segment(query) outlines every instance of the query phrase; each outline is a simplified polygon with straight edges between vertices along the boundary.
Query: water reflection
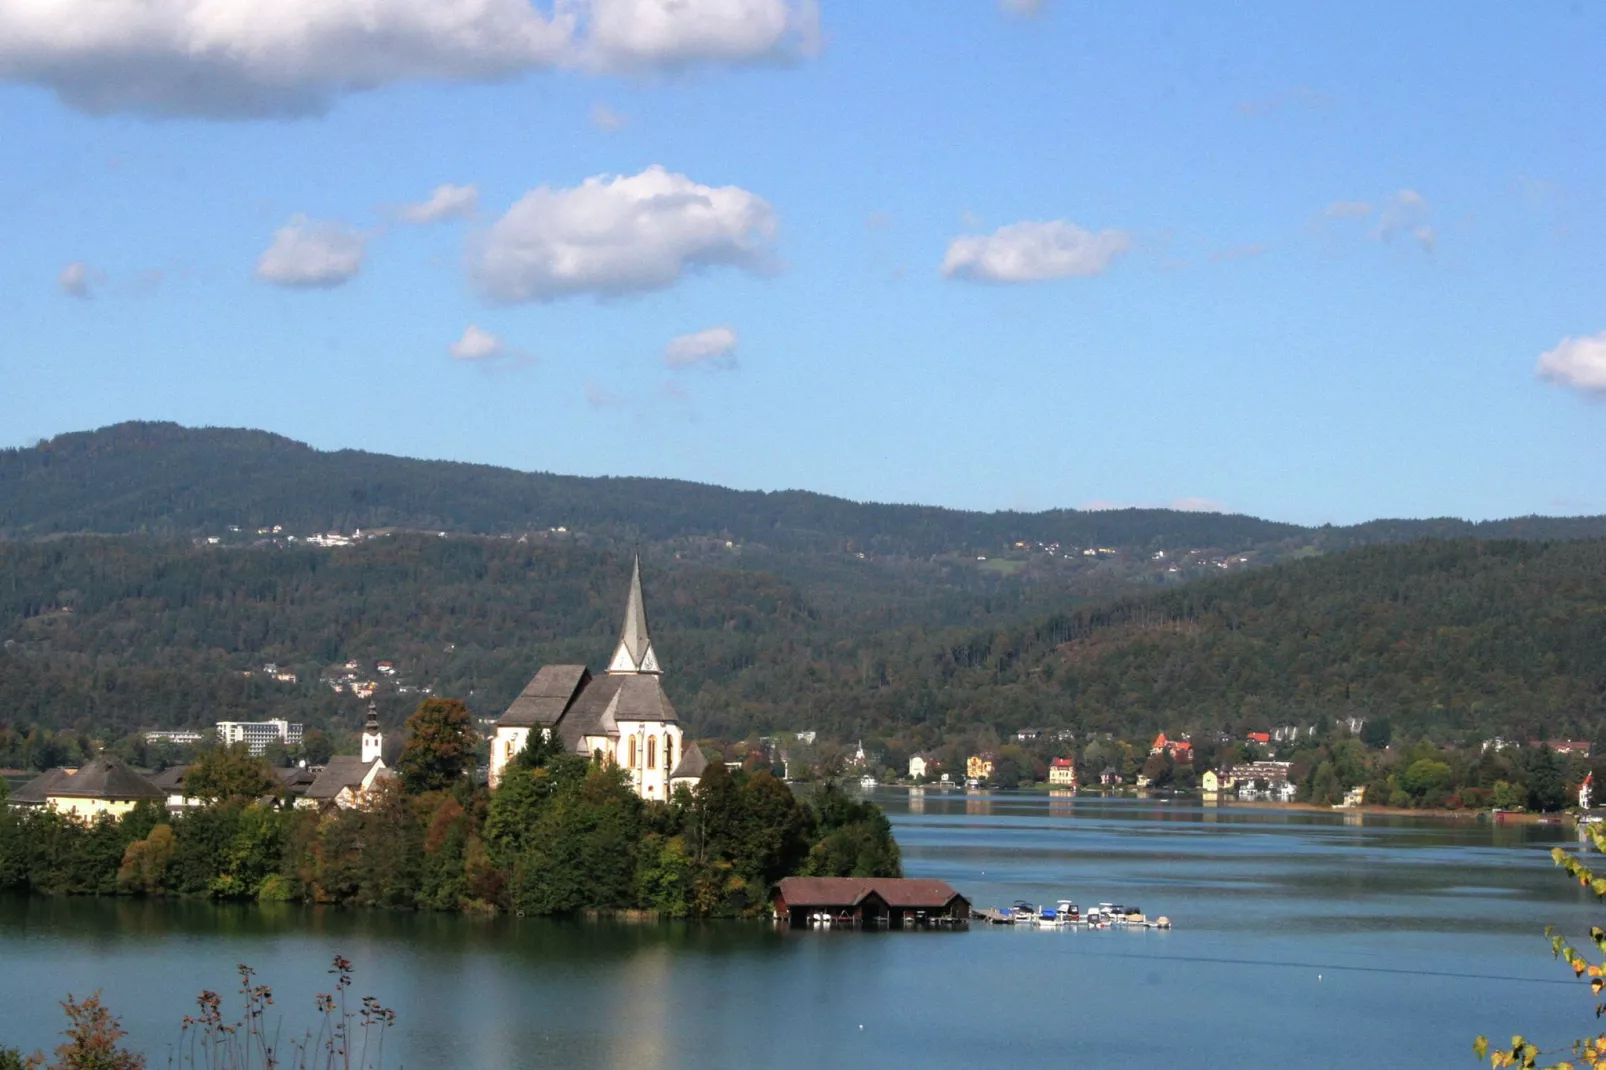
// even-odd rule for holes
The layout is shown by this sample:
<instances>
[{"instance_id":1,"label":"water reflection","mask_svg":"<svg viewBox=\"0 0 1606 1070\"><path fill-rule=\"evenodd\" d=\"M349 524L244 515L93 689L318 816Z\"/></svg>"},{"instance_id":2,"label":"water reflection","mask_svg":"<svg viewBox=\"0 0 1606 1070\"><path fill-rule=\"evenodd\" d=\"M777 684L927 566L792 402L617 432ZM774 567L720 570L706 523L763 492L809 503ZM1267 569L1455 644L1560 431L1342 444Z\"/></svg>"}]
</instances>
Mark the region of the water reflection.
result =
<instances>
[{"instance_id":1,"label":"water reflection","mask_svg":"<svg viewBox=\"0 0 1606 1070\"><path fill-rule=\"evenodd\" d=\"M63 994L98 989L157 1063L199 987L229 991L234 962L250 961L275 988L288 1022L303 1022L333 952L357 961L357 992L374 994L401 1014L386 1063L434 1067L698 1068L738 1067L1067 1065L1066 1052L1099 1051L1099 1066L1134 1067L1199 1060L1199 1052L1255 1050L1316 1067L1350 1067L1388 1049L1398 1065L1458 1062L1474 1034L1532 1033L1557 1041L1590 1029L1587 997L1577 1005L1540 932L1548 921L1581 938L1600 912L1586 892L1559 878L1546 853L1554 843L1573 843L1570 830L1326 812L1086 796L882 792L911 875L946 878L978 903L1132 900L1178 924L1171 934L978 928L965 933L782 932L766 924L607 924L349 911L278 904L268 907L126 900L0 899L0 1038L27 1047L52 1048ZM1027 999L1059 1010L1020 1019Z\"/></svg>"}]
</instances>

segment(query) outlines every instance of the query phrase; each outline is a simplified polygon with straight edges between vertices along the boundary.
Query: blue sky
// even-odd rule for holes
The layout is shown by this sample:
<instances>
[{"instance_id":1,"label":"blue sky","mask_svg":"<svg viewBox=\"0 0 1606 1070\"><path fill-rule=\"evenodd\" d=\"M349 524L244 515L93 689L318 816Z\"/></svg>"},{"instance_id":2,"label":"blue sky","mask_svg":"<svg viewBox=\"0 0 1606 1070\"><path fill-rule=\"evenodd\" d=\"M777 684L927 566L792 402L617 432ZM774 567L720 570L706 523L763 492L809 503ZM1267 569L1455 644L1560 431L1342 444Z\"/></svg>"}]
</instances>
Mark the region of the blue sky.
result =
<instances>
[{"instance_id":1,"label":"blue sky","mask_svg":"<svg viewBox=\"0 0 1606 1070\"><path fill-rule=\"evenodd\" d=\"M1312 523L1394 516L1606 513L1599 444L1606 424L1606 125L1606 9L1595 5L1137 5L863 0L563 0L559 8L517 0L392 0L364 23L365 0L289 0L222 25L198 0L101 0L99 40L83 40L82 0L43 6L0 0L0 425L6 445L135 418L269 429L310 443L580 474L650 475L985 509L1180 503Z\"/></svg>"}]
</instances>

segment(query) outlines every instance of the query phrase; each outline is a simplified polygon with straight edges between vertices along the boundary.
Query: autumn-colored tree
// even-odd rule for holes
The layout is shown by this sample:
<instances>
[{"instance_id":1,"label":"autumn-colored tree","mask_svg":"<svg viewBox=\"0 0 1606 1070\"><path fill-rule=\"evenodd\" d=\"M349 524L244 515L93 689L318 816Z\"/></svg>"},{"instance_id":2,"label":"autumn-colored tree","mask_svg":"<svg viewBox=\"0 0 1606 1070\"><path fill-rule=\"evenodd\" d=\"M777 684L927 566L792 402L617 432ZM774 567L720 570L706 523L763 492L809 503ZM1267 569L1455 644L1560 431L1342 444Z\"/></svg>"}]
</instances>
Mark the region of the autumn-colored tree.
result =
<instances>
[{"instance_id":1,"label":"autumn-colored tree","mask_svg":"<svg viewBox=\"0 0 1606 1070\"><path fill-rule=\"evenodd\" d=\"M281 783L265 760L251 756L248 745L241 743L230 746L211 747L202 750L185 775L183 789L186 795L210 803L226 802L231 799L252 800L281 792Z\"/></svg>"},{"instance_id":2,"label":"autumn-colored tree","mask_svg":"<svg viewBox=\"0 0 1606 1070\"><path fill-rule=\"evenodd\" d=\"M430 698L423 701L406 722L408 737L397 768L407 792L414 794L449 788L460 781L474 763L476 741L469 712L465 704L457 699Z\"/></svg>"},{"instance_id":3,"label":"autumn-colored tree","mask_svg":"<svg viewBox=\"0 0 1606 1070\"><path fill-rule=\"evenodd\" d=\"M79 1003L70 996L61 1004L69 1020L69 1027L63 1031L66 1040L55 1049L56 1058L48 1070L145 1070L145 1057L121 1047L118 1042L126 1035L119 1022L101 1002L98 991Z\"/></svg>"},{"instance_id":4,"label":"autumn-colored tree","mask_svg":"<svg viewBox=\"0 0 1606 1070\"><path fill-rule=\"evenodd\" d=\"M1480 1059L1487 1057L1493 1068L1517 1067L1526 1069L1539 1067L1562 1068L1584 1067L1606 1070L1606 1031L1596 1035L1575 1040L1568 1049L1545 1051L1522 1034L1513 1036L1509 1048L1491 1048L1487 1037L1480 1036L1475 1039L1474 1050ZM1589 984L1593 996L1598 998L1606 987L1606 963L1590 961L1550 925L1545 931L1551 942L1553 954L1567 963L1576 978ZM1551 852L1555 862L1599 899L1606 900L1606 878L1585 865L1580 855L1556 848ZM1598 824L1588 827L1593 851L1606 855L1606 834ZM1606 929L1593 925L1589 932L1590 942L1606 957ZM1606 1001L1596 1003L1596 1018L1606 1014ZM1553 1059L1563 1051L1569 1052L1571 1059Z\"/></svg>"}]
</instances>

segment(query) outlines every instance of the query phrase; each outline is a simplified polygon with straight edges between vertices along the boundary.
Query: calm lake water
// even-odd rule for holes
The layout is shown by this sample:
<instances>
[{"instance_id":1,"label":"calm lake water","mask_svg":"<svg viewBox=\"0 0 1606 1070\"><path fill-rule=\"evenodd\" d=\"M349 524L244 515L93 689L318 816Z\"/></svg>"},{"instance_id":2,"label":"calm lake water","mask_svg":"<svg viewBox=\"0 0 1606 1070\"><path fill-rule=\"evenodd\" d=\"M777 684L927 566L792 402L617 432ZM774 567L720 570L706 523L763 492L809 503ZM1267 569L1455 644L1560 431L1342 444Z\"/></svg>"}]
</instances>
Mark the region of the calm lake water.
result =
<instances>
[{"instance_id":1,"label":"calm lake water","mask_svg":"<svg viewBox=\"0 0 1606 1070\"><path fill-rule=\"evenodd\" d=\"M1476 1065L1469 1048L1476 1033L1566 1041L1596 1026L1588 991L1551 957L1541 929L1550 922L1581 939L1603 910L1551 865L1549 847L1576 843L1567 827L1518 827L1131 800L1063 799L1024 794L910 796L890 789L876 796L893 818L909 875L945 878L980 905L1024 900L1131 901L1175 921L1173 932L1045 931L981 927L958 933L782 932L766 924L656 925L582 924L191 904L0 899L0 1043L43 1048L55 1043L61 995L99 990L159 1067L200 987L232 992L234 963L248 961L275 990L286 1025L312 1021L311 993L328 986L323 971L335 951L356 962L356 993L371 993L400 1014L386 1047L388 1067L712 1067L1237 1066Z\"/></svg>"}]
</instances>

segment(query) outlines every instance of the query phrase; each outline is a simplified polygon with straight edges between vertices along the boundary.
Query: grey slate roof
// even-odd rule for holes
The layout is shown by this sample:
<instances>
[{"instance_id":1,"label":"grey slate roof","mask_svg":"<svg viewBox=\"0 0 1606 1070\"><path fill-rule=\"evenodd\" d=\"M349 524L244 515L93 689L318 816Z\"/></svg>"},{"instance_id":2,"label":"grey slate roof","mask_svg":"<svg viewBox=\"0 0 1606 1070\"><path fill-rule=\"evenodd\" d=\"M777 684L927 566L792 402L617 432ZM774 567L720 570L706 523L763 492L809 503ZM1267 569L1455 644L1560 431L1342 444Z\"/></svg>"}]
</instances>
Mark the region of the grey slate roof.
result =
<instances>
[{"instance_id":1,"label":"grey slate roof","mask_svg":"<svg viewBox=\"0 0 1606 1070\"><path fill-rule=\"evenodd\" d=\"M692 741L686 743L679 761L670 775L671 781L684 778L700 778L707 766L707 761L696 742Z\"/></svg>"},{"instance_id":2,"label":"grey slate roof","mask_svg":"<svg viewBox=\"0 0 1606 1070\"><path fill-rule=\"evenodd\" d=\"M657 671L656 664L648 665L648 657L652 650L642 592L639 553L635 559L625 615L619 643L636 671Z\"/></svg>"},{"instance_id":3,"label":"grey slate roof","mask_svg":"<svg viewBox=\"0 0 1606 1070\"><path fill-rule=\"evenodd\" d=\"M363 762L359 756L336 756L329 759L323 770L306 790L305 798L317 800L332 800L347 788L358 789L374 762Z\"/></svg>"},{"instance_id":4,"label":"grey slate roof","mask_svg":"<svg viewBox=\"0 0 1606 1070\"><path fill-rule=\"evenodd\" d=\"M584 665L549 665L541 668L496 723L496 727L520 727L551 726L561 719L576 695L592 678Z\"/></svg>"},{"instance_id":5,"label":"grey slate roof","mask_svg":"<svg viewBox=\"0 0 1606 1070\"><path fill-rule=\"evenodd\" d=\"M46 800L46 794L56 781L69 775L65 769L58 767L45 772L11 793L8 800L13 805L43 805Z\"/></svg>"},{"instance_id":6,"label":"grey slate roof","mask_svg":"<svg viewBox=\"0 0 1606 1070\"><path fill-rule=\"evenodd\" d=\"M187 764L171 766L159 773L151 775L148 779L166 794L177 794L182 791L185 778L190 768Z\"/></svg>"},{"instance_id":7,"label":"grey slate roof","mask_svg":"<svg viewBox=\"0 0 1606 1070\"><path fill-rule=\"evenodd\" d=\"M79 769L76 773L64 776L47 786L46 797L81 798L121 801L147 799L164 799L167 793L143 776L135 772L118 759L109 755L102 755Z\"/></svg>"}]
</instances>

